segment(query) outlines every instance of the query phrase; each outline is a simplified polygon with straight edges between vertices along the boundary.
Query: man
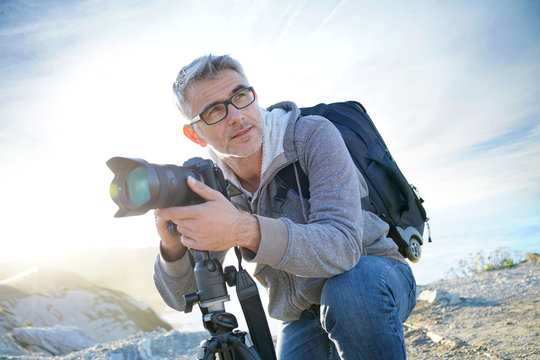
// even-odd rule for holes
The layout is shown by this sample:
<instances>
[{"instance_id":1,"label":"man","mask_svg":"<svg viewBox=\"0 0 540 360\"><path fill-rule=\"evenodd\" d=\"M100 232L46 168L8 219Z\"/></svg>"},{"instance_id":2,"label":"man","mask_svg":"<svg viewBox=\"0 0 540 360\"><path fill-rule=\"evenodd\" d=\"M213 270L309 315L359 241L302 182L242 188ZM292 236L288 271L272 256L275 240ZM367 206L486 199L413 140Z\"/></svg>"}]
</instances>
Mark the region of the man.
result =
<instances>
[{"instance_id":1,"label":"man","mask_svg":"<svg viewBox=\"0 0 540 360\"><path fill-rule=\"evenodd\" d=\"M218 192L190 178L187 185L207 201L203 204L155 210L156 222L161 241L160 252L155 265L155 284L168 305L181 311L184 307L182 295L195 291L192 269L186 251L187 247L200 250L225 251L235 246L240 246L244 260L256 263L255 276L269 292L269 315L283 321L278 336L277 352L279 359L403 359L407 356L401 323L407 318L415 303L416 284L411 271L392 240L386 237L388 226L375 215L361 209L360 198L367 195L367 186L352 161L339 132L328 120L315 116L301 117L298 107L290 102L279 103L267 109L260 108L255 90L251 87L239 63L228 56L207 55L197 59L181 70L173 87L179 108L189 122L184 127L184 134L196 144L209 147L209 153L228 179L243 191L244 195L231 199L241 207L250 209L253 215L241 211ZM309 201L289 190L280 210L274 207L275 198L281 183L275 173L291 163L305 171L309 180ZM167 230L167 220L173 220L182 236L173 236Z\"/></svg>"}]
</instances>

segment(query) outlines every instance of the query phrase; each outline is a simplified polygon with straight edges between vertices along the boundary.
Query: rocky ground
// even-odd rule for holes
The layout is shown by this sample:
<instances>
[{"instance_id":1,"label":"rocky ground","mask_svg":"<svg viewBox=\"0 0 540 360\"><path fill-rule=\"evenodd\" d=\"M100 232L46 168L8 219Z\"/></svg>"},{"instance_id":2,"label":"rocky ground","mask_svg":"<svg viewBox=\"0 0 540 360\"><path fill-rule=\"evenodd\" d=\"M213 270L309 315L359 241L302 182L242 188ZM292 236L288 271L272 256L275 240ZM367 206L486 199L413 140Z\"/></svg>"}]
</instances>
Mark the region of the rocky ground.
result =
<instances>
[{"instance_id":1,"label":"rocky ground","mask_svg":"<svg viewBox=\"0 0 540 360\"><path fill-rule=\"evenodd\" d=\"M78 350L85 349L96 345L124 339L135 334L155 331L159 329L173 329L164 321L147 305L137 301L123 292L99 286L74 274L51 268L41 267L34 267L17 275L0 281L0 358L32 358L36 356L66 355Z\"/></svg>"},{"instance_id":2,"label":"rocky ground","mask_svg":"<svg viewBox=\"0 0 540 360\"><path fill-rule=\"evenodd\" d=\"M418 303L405 325L405 335L408 348L408 358L416 360L439 359L540 359L540 286L539 275L540 265L537 258L531 255L529 261L509 269L485 272L471 277L435 282L419 290L420 294Z\"/></svg>"},{"instance_id":3,"label":"rocky ground","mask_svg":"<svg viewBox=\"0 0 540 360\"><path fill-rule=\"evenodd\" d=\"M529 261L509 269L485 272L471 277L435 282L423 287L419 288L419 300L417 306L404 326L408 352L408 359L416 360L439 359L540 359L540 318L539 314L540 288L538 256L529 256ZM140 332L123 339L91 346L83 350L55 357L62 360L87 359L197 359L197 348L201 340L207 337L208 333L182 333L178 331L157 330L152 332ZM14 345L15 332L5 334L0 340L0 359L38 359L51 358L51 355L34 347ZM44 337L49 332L62 332L67 330L60 328L44 329Z\"/></svg>"}]
</instances>

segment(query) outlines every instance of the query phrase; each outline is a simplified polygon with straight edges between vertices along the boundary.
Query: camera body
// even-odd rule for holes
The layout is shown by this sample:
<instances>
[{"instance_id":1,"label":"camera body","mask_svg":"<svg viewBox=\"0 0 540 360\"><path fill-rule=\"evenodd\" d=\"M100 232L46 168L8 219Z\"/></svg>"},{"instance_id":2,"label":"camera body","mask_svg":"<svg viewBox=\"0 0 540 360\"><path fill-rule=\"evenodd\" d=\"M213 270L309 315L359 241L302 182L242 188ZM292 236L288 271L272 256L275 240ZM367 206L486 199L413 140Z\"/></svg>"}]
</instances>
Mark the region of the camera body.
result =
<instances>
[{"instance_id":1,"label":"camera body","mask_svg":"<svg viewBox=\"0 0 540 360\"><path fill-rule=\"evenodd\" d=\"M189 159L181 166L167 164L163 165L149 163L142 159L135 158L113 157L107 161L107 165L115 175L110 187L110 195L112 199L119 207L115 217L142 215L151 209L190 205L205 202L202 198L192 191L187 184L187 178L190 176L228 197L227 188L227 183L220 168L210 160L197 157Z\"/></svg>"}]
</instances>

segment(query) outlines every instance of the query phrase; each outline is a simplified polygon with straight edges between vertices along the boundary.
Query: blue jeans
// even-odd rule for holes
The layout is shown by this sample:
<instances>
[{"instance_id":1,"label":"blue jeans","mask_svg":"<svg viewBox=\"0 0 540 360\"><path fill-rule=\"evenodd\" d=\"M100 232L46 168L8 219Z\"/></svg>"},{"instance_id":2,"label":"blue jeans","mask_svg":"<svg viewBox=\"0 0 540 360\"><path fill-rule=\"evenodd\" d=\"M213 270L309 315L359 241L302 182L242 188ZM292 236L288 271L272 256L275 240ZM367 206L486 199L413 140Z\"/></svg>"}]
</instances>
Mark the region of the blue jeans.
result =
<instances>
[{"instance_id":1,"label":"blue jeans","mask_svg":"<svg viewBox=\"0 0 540 360\"><path fill-rule=\"evenodd\" d=\"M396 261L376 256L362 256L357 266L349 271L329 279L324 286L321 297L321 305L305 310L299 320L283 322L278 333L277 353L280 360L316 359L385 359L406 359L406 351L402 325L416 304L416 283L410 267Z\"/></svg>"}]
</instances>

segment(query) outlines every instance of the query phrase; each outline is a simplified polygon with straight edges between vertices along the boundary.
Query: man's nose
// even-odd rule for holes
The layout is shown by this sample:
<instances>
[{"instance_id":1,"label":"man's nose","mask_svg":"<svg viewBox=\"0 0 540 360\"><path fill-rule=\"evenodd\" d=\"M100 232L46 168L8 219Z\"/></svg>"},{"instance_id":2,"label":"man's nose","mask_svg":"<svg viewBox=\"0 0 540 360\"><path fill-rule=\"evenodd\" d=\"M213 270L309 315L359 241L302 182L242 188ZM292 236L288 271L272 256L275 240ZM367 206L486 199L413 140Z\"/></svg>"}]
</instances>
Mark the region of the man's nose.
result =
<instances>
[{"instance_id":1,"label":"man's nose","mask_svg":"<svg viewBox=\"0 0 540 360\"><path fill-rule=\"evenodd\" d=\"M232 104L228 104L228 111L227 120L230 124L234 124L234 123L242 120L243 119L243 115L240 109L238 109L234 106Z\"/></svg>"}]
</instances>

